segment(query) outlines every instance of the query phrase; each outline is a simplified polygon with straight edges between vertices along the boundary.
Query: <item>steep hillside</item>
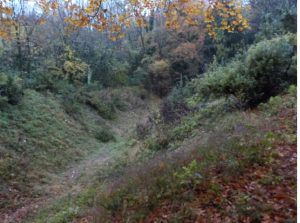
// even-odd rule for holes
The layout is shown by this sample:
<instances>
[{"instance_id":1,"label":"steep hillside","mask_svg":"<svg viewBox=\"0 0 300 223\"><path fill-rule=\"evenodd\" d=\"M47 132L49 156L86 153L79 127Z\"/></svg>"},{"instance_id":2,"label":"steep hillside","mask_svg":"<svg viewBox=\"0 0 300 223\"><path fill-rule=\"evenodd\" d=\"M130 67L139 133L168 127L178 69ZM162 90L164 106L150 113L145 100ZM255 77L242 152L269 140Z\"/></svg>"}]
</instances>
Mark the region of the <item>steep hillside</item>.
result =
<instances>
[{"instance_id":1,"label":"steep hillside","mask_svg":"<svg viewBox=\"0 0 300 223\"><path fill-rule=\"evenodd\" d=\"M0 223L189 223L287 223L296 221L297 209L296 193L297 139L296 130L297 57L297 0L61 0L0 0Z\"/></svg>"},{"instance_id":2,"label":"steep hillside","mask_svg":"<svg viewBox=\"0 0 300 223\"><path fill-rule=\"evenodd\" d=\"M75 182L82 174L88 179L85 185L90 182L89 178L108 160L113 160L115 156L123 154L133 142L131 138L134 134L136 123L151 113L151 109L145 104L157 103L152 99L147 98L143 100L139 97L138 89L123 88L116 90L106 90L102 92L93 92L97 97L93 98L94 103L102 103L106 101L101 95L115 94L122 101L123 107L122 111L117 108L112 109L110 114L114 115L113 119L102 118L98 110L86 103L78 103L73 113L67 112L66 106L61 98L50 93L41 93L31 90L27 90L20 104L15 106L11 106L1 111L0 120L0 199L0 216L8 222L16 222L18 218L22 218L34 209L34 206L39 206L45 203L45 199L50 200L71 191L80 191L81 187Z\"/></svg>"},{"instance_id":3,"label":"steep hillside","mask_svg":"<svg viewBox=\"0 0 300 223\"><path fill-rule=\"evenodd\" d=\"M151 142L146 138L143 143L135 140L131 137L106 144L113 152L108 156L103 156L102 150L79 163L63 173L61 178L54 184L56 190L69 191L44 202L39 209L28 205L31 209L26 217L19 218L21 223L26 218L28 222L43 223L46 218L48 223L77 222L211 222L212 218L215 222L282 222L283 220L294 221L296 213L296 86L291 86L288 91L279 96L273 97L266 103L260 104L258 108L245 111L224 111L224 105L222 100L215 101L208 106L188 115L179 122L164 128L164 134L168 135L169 145L164 149L160 145L160 138L156 136L150 136ZM146 119L149 114L141 109L136 111L122 113L118 122L120 133L125 134L121 127L123 123L129 122L130 117L138 118L137 114L143 113L139 121ZM129 159L131 152L137 148L134 159ZM117 127L116 123L110 125Z\"/></svg>"},{"instance_id":4,"label":"steep hillside","mask_svg":"<svg viewBox=\"0 0 300 223\"><path fill-rule=\"evenodd\" d=\"M177 127L181 131L189 131L183 142L178 142L175 150L162 151L158 153L148 161L138 165L134 164L122 172L119 179L108 184L106 189L99 189L94 205L98 208L76 222L212 222L272 222L295 221L296 215L296 88L291 86L288 94L273 97L266 103L253 110L229 112L217 115L212 115L218 113L217 106L209 110L209 114L203 109L186 118L173 129L169 128L171 135Z\"/></svg>"}]
</instances>

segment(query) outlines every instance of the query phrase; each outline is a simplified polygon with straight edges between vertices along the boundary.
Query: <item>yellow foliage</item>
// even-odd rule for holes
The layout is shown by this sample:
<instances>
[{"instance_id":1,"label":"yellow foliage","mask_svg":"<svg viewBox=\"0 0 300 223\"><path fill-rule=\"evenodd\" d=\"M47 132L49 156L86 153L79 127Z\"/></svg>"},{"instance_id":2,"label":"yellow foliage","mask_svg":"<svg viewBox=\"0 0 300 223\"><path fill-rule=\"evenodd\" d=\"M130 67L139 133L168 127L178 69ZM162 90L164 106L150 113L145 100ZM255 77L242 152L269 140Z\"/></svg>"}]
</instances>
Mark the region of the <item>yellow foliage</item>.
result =
<instances>
[{"instance_id":1,"label":"yellow foliage","mask_svg":"<svg viewBox=\"0 0 300 223\"><path fill-rule=\"evenodd\" d=\"M250 28L247 20L242 13L245 7L239 2L243 0L208 0L175 0L171 1L163 0L128 0L126 3L124 13L114 9L106 8L111 4L106 4L109 0L89 0L85 8L71 0L60 1L56 0L36 0L37 5L39 6L45 15L51 13L56 14L59 8L63 6L69 16L64 21L72 26L81 27L91 26L100 31L107 31L112 34L112 40L116 40L124 37L124 29L130 27L134 22L136 26L142 28L147 26L147 18L150 12L158 10L163 11L166 18L165 23L166 27L172 29L178 29L184 26L196 26L203 21L209 35L214 38L218 30L226 30L229 32L238 31L242 31ZM12 8L8 7L0 0L0 37L4 37L8 35L8 27L13 25L10 15L14 12ZM44 20L39 24L44 24ZM8 20L5 23L4 18ZM12 0L5 0L9 2Z\"/></svg>"},{"instance_id":2,"label":"yellow foliage","mask_svg":"<svg viewBox=\"0 0 300 223\"><path fill-rule=\"evenodd\" d=\"M233 0L223 1L213 0L215 1L211 1L211 6L206 11L204 21L206 24L207 31L209 35L213 38L215 38L218 30L222 30L223 31L225 30L229 32L239 31L240 32L250 28L249 24L247 20L243 15L241 10L242 8L241 4L238 4L237 1ZM222 22L218 23L216 17L220 17Z\"/></svg>"}]
</instances>

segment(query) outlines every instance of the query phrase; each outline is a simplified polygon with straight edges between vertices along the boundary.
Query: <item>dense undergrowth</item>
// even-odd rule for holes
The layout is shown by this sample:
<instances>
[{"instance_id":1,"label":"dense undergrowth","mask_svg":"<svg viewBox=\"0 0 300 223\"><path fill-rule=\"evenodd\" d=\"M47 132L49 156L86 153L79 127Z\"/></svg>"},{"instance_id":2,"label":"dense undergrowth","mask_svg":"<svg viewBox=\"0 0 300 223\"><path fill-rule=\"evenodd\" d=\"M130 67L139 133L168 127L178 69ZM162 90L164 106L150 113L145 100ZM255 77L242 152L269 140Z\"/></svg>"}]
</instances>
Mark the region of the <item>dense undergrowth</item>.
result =
<instances>
[{"instance_id":1,"label":"dense undergrowth","mask_svg":"<svg viewBox=\"0 0 300 223\"><path fill-rule=\"evenodd\" d=\"M204 132L200 133L192 123L191 128L196 132L197 140L191 145L185 145L161 159L162 153L143 165L143 170L138 172L132 168L126 173L126 181L119 180L112 185L95 201L99 208L96 219L97 222L156 222L164 221L173 222L193 222L198 219L208 223L212 220L230 222L234 221L251 222L260 222L263 218L291 220L295 218L295 191L296 182L295 169L290 169L294 173L286 176L275 172L280 164L280 153L276 148L280 146L295 147L296 139L295 121L296 117L296 87L290 86L288 94L272 98L265 104L261 104L259 109L251 111L229 113L222 115L222 119L215 119L208 124L202 124L199 128ZM251 179L251 174L256 171L265 171L260 177L252 176L252 180L257 180L260 188L264 190L279 188L283 183L289 187L290 191L285 194L286 198L285 203L281 203L276 206L277 198L268 197L261 194L261 201L255 191L239 190ZM232 194L224 197L223 194L224 190L232 190ZM289 208L282 211L278 212L278 205L282 208ZM197 117L193 121L201 124L201 120ZM264 198L269 201L264 203ZM231 183L237 185L232 187ZM197 208L194 207L197 201ZM140 169L137 165L136 169Z\"/></svg>"},{"instance_id":2,"label":"dense undergrowth","mask_svg":"<svg viewBox=\"0 0 300 223\"><path fill-rule=\"evenodd\" d=\"M216 0L210 9L212 18L199 18L173 30L167 29L179 21L185 21L187 15L195 13L194 1L167 1L175 20L166 21L168 28L163 25L168 13L163 13L159 10L146 14L142 7L136 10L146 15L140 25L126 30L127 25L111 24L116 33L98 32L102 26L111 26L105 22L100 26L86 27L69 27L66 22L70 21L64 7L58 14L46 13L44 18L30 6L34 1L6 1L14 6L12 12L20 5L20 12L13 16L17 20L16 24L7 21L7 25L14 25L10 39L0 39L0 223L3 217L5 223L20 223L157 222L294 222L296 214L296 133L297 27L297 0L256 0L246 1ZM111 9L128 11L123 1L111 1ZM10 15L10 8L0 8L0 19ZM75 17L84 15L70 1ZM47 5L53 9L62 6L59 0ZM97 12L101 18L106 16L108 9L103 8ZM120 39L113 35L124 29L125 35ZM119 16L111 19L121 22L126 17ZM171 9L180 3L183 11ZM209 27L219 26L213 35ZM240 24L234 29L227 29L233 24ZM243 30L241 26L249 25L251 29ZM236 6L239 11L232 11Z\"/></svg>"},{"instance_id":3,"label":"dense undergrowth","mask_svg":"<svg viewBox=\"0 0 300 223\"><path fill-rule=\"evenodd\" d=\"M43 222L47 218L50 223L71 222L155 222L159 221L178 222L193 222L200 219L204 222L214 219L218 221L230 222L235 221L250 222L260 221L264 219L295 219L295 189L296 185L295 162L291 162L288 175L280 174L282 164L280 159L282 155L277 147L288 147L295 148L296 138L296 86L290 86L288 90L279 96L271 97L267 103L261 103L257 109L245 111L224 112L224 101L220 100L211 105L211 109L205 108L187 116L173 128L169 128L168 133L173 141L169 147L171 150L162 149L153 151L146 148L141 150L137 158L129 162L125 153L119 153L112 162L98 170L90 185L75 196L67 196L63 197L33 216L28 222ZM258 192L269 190L273 193L279 193L279 199L285 199L284 203L268 194L264 196L248 189L254 181L259 187ZM133 142L121 143L120 147L132 148ZM282 185L288 189L282 192ZM278 209L288 211L283 212Z\"/></svg>"},{"instance_id":4,"label":"dense undergrowth","mask_svg":"<svg viewBox=\"0 0 300 223\"><path fill-rule=\"evenodd\" d=\"M296 36L292 34L285 35L262 41L252 45L244 54L238 55L225 65L215 64L213 63L208 71L198 78L196 78L184 85L178 85L164 101L161 107L158 119L160 132L155 137L151 136L146 140L146 146L150 149L155 150L159 150L163 148L171 147L174 142L183 140L191 134L192 130L204 124L209 124L211 120L222 119L226 113L249 108L253 108L269 99L283 92L290 84L296 84L297 75L296 64ZM167 130L172 128L172 132Z\"/></svg>"},{"instance_id":5,"label":"dense undergrowth","mask_svg":"<svg viewBox=\"0 0 300 223\"><path fill-rule=\"evenodd\" d=\"M293 149L296 143L295 128L296 87L292 85L296 80L295 35L289 34L259 42L242 55L237 56L225 66L215 64L202 76L175 88L158 109L136 128L136 140L141 144L140 149L133 160L127 161L128 155L122 153L110 164L110 168L100 169L92 185L72 198L64 197L34 216L32 222L42 222L46 217L52 223L68 222L86 215L98 222L153 222L166 220L176 222L194 222L198 217L210 220L215 218L224 221L256 222L266 218L294 219L295 202L293 201L295 185L295 178L289 175L287 179L289 191L285 195L288 201L281 208L289 208L288 213L276 212L278 202L271 197L267 197L271 203L267 205L260 201L253 201L255 193L233 189L236 194L222 197L224 188L230 188L231 183L240 184L234 180L247 176L240 182L245 184L253 177L261 187L277 186L281 188L285 175L274 173L272 169L280 169L278 147L283 145ZM75 120L85 122L76 105L84 105L106 119L113 121L117 111L131 110L136 104L132 101L126 105L119 98L118 90L109 89L74 94L74 103L67 107L68 112ZM112 133L101 128L93 133L93 137L103 142L116 140ZM253 170L264 171L263 176L250 176ZM144 99L144 92L134 92L139 98ZM194 208L201 206L200 215ZM233 211L223 211L225 205ZM132 99L134 95L127 95L127 101ZM132 145L126 144L127 148L134 147L135 139Z\"/></svg>"}]
</instances>

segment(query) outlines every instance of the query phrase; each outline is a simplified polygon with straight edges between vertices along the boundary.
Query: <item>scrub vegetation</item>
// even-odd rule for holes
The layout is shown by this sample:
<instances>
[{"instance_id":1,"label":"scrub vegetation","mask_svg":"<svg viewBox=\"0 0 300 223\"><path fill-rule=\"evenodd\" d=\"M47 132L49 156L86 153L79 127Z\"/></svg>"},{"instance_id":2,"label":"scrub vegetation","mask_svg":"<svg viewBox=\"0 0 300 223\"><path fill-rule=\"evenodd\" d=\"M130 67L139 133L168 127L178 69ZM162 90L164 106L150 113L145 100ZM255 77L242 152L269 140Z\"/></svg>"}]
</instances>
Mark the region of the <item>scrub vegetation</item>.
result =
<instances>
[{"instance_id":1,"label":"scrub vegetation","mask_svg":"<svg viewBox=\"0 0 300 223\"><path fill-rule=\"evenodd\" d=\"M96 0L82 1L38 0L34 1L12 0L0 1L0 223L23 223L192 222L206 223L213 222L265 222L295 222L297 214L296 190L297 144L296 128L297 112L297 2L293 0L252 0L248 1L230 0L195 1L191 0L153 1L148 0L104 1Z\"/></svg>"}]
</instances>

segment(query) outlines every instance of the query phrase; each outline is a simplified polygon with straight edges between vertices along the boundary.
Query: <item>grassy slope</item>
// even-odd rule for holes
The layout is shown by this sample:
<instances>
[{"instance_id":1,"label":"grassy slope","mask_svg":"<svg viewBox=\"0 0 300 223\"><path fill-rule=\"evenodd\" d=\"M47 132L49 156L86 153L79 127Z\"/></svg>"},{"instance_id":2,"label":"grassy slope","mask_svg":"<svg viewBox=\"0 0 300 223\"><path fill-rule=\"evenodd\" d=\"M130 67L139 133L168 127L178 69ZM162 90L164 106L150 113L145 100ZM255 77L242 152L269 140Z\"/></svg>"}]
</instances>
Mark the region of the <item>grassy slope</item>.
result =
<instances>
[{"instance_id":1,"label":"grassy slope","mask_svg":"<svg viewBox=\"0 0 300 223\"><path fill-rule=\"evenodd\" d=\"M114 133L113 123L118 121L118 116L116 120L106 120L99 116L98 112L89 106L81 104L77 107L79 113L71 116L66 113L64 105L61 100L50 93L44 94L31 90L27 90L20 105L9 107L0 112L0 213L3 213L15 210L25 205L31 208L28 204L32 202L35 197L38 202L40 197L49 197L54 196L64 190L62 188L71 189L72 184L76 184L72 177L81 178L80 174L86 175L85 180L91 181L87 178L96 172L96 168L101 165L105 158L116 156L128 147L128 138L123 138L120 133L115 133L116 138L116 142L104 143L100 142L97 138L97 133L104 129L110 129ZM120 89L115 94L126 94L132 101L125 100L130 108L131 103L138 101L142 105L143 103L138 97L134 97L131 89ZM96 102L102 100L95 97ZM128 121L135 117L128 117ZM88 171L90 174L83 174ZM137 106L137 111L141 105ZM81 190L77 188L71 190ZM132 125L135 127L134 120ZM125 135L129 137L129 133Z\"/></svg>"},{"instance_id":2,"label":"grassy slope","mask_svg":"<svg viewBox=\"0 0 300 223\"><path fill-rule=\"evenodd\" d=\"M118 111L114 120L100 120L96 112L88 112L86 121L91 120L95 121L99 123L105 124L117 133L117 141L105 145L110 147L109 158L102 163L97 163L97 156L94 155L82 162L83 166L79 163L79 167L81 174L78 179L73 182L74 186L69 189L69 193L66 193L49 202L36 212L29 215L26 222L44 223L46 218L48 223L55 223L70 222L74 219L79 217L94 209L97 202L97 196L105 184L113 179L118 179L128 165L135 160L136 152L140 151L141 145L135 138L135 132L136 124L145 121L150 114L155 111L160 100L156 96L151 96L144 101L139 99L140 92L133 88L129 92L125 89L116 89L108 91L113 94L118 93L127 103L126 111ZM82 187L79 191L75 188L79 185ZM73 188L77 191L73 192Z\"/></svg>"},{"instance_id":3,"label":"grassy slope","mask_svg":"<svg viewBox=\"0 0 300 223\"><path fill-rule=\"evenodd\" d=\"M142 219L149 222L164 220L172 222L193 222L198 217L205 219L211 219L227 212L222 212L225 202L234 202L232 208L243 207L234 212L236 217L241 219L274 218L274 209L262 206L260 202L248 207L247 199L258 197L254 193L230 189L231 185L238 184L241 180L246 188L248 181L256 177L250 174L257 169L259 173L264 172L258 183L269 187L273 185L283 187L282 180L288 180L289 192L286 199L290 211L285 213L293 218L295 212L293 200L295 189L294 166L290 167L288 178L266 168L270 166L272 170L280 170L281 163L276 149L278 144L285 145L292 154L295 144L295 89L286 96L274 98L257 110L245 112L224 113L215 107L209 108L189 116L176 126L168 127L172 147L178 148L174 151L162 151L153 156L153 152L150 153L152 158L145 162L128 164L126 158L131 149L136 146L135 141L121 136L128 135L127 127L130 118L146 117L143 110L135 112L127 112L120 114L123 120L106 121L97 116L96 112L87 107L83 107L82 111L86 114L81 122L76 121L65 114L59 102L50 95L46 97L35 92L27 92L24 103L20 106L19 117L23 117L23 113L38 113L39 121L47 124L40 127L45 133L31 133L30 137L45 141L52 140L52 136L43 138L39 134L50 134L62 140L61 134L65 134L76 142L63 148L69 148L74 145L68 152L66 157L60 157L61 162L69 163L68 159L73 161L82 158L82 154L86 155L88 150L79 149L95 145L99 146L98 154L103 155L102 144L95 140L93 132L100 125L106 125L119 132L118 142L106 144L108 150L112 150L114 158L105 165L99 165L93 162L93 156L77 168L81 174L78 181L75 188L81 183L84 187L74 194L65 194L58 199L53 200L30 218L27 222L46 222L57 223L77 221L82 222L127 222L136 222ZM61 171L50 159L50 164L46 165L41 162L31 163L32 169L25 169L30 173L37 173L42 172L37 167ZM5 112L6 116L1 116L1 123L6 121L6 130L9 126L12 132L25 132L24 127L15 127L12 117L8 117L9 112ZM223 189L236 191L237 196L224 198L221 203L216 203L222 196ZM1 137L2 151L9 152L6 142L15 142L11 139ZM26 108L28 102L38 105L39 109L31 109L32 105ZM54 133L57 128L51 128L52 124L62 127L58 134ZM21 174L18 178L14 177L16 185L20 185ZM51 115L41 112L48 107ZM143 151L139 154L143 157L149 151ZM27 125L36 125L27 119ZM278 204L278 200L272 200L274 206ZM39 149L28 154L39 153ZM11 156L15 155L15 160L19 154L15 152ZM81 141L76 133L80 133ZM59 158L54 156L53 162ZM62 120L68 120L66 125ZM85 174L92 169L91 174ZM245 174L245 179L239 178ZM286 160L291 154L287 153ZM39 103L44 100L48 103ZM253 211L248 212L247 207ZM62 141L67 141L65 136ZM92 147L90 151L96 151ZM132 128L136 125L131 123ZM43 171L43 175L48 172Z\"/></svg>"},{"instance_id":4,"label":"grassy slope","mask_svg":"<svg viewBox=\"0 0 300 223\"><path fill-rule=\"evenodd\" d=\"M294 221L296 216L296 91L295 87L291 87L287 95L271 98L269 102L252 111L224 113L219 116L197 113L185 120L170 132L178 137L178 131L174 133L174 129L178 128L194 136L188 140L174 152L168 152L164 155L160 154L142 165L133 167L123 173L127 177L123 181L119 180L109 185L110 189L98 192L97 205L97 212L92 215L96 222L225 222L271 222ZM89 219L85 217L77 221Z\"/></svg>"},{"instance_id":5,"label":"grassy slope","mask_svg":"<svg viewBox=\"0 0 300 223\"><path fill-rule=\"evenodd\" d=\"M27 196L34 196L38 191L31 190L35 183L46 181L49 173L56 173L67 167L69 163L80 159L96 149L101 147L101 143L97 141L91 133L87 132L85 128L66 114L60 102L51 95L45 96L37 92L27 90L21 104L1 112L0 119L0 174L1 178L0 191L0 196L5 198L4 200L8 202L21 194L27 193ZM0 205L0 208L9 207L9 204L5 203ZM94 129L98 127L90 125L89 128ZM16 202L10 205L16 206Z\"/></svg>"},{"instance_id":6,"label":"grassy slope","mask_svg":"<svg viewBox=\"0 0 300 223\"><path fill-rule=\"evenodd\" d=\"M43 223L46 218L49 223L86 222L186 222L209 222L213 219L217 222L242 222L268 220L272 222L282 220L293 220L295 216L295 189L296 185L295 176L295 123L295 88L291 88L290 93L284 96L274 97L266 104L261 105L259 109L245 112L224 113L217 109L218 103L210 108L198 112L186 118L178 125L172 128L168 128L176 150L166 151L160 151L140 163L133 162L128 164L125 159L128 155L119 153L114 161L103 167L99 168L93 179L93 183L74 196L66 196L56 201L35 215L28 222ZM120 147L126 147L129 152L132 147L131 143L125 143ZM149 152L145 151L141 151L142 157Z\"/></svg>"}]
</instances>

